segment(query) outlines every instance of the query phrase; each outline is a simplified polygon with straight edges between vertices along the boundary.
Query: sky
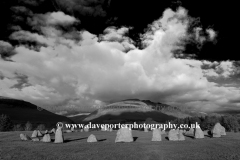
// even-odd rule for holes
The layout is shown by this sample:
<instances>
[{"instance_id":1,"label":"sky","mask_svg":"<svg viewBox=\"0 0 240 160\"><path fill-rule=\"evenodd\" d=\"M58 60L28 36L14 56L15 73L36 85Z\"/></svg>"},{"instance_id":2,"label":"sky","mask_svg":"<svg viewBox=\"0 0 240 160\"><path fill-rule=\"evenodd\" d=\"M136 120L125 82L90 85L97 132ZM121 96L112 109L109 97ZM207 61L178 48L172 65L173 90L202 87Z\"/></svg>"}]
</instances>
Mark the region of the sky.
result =
<instances>
[{"instance_id":1,"label":"sky","mask_svg":"<svg viewBox=\"0 0 240 160\"><path fill-rule=\"evenodd\" d=\"M234 5L216 1L210 3L182 1L157 1L95 0L14 0L10 1L2 0L0 4L0 17L2 21L0 28L0 96L25 100L59 114L68 114L95 111L99 106L126 99L135 98L148 100L205 112L235 112L240 111L240 90L239 86L240 74L240 60L236 53L237 41L233 40L238 37L237 30L233 27L236 20Z\"/></svg>"}]
</instances>

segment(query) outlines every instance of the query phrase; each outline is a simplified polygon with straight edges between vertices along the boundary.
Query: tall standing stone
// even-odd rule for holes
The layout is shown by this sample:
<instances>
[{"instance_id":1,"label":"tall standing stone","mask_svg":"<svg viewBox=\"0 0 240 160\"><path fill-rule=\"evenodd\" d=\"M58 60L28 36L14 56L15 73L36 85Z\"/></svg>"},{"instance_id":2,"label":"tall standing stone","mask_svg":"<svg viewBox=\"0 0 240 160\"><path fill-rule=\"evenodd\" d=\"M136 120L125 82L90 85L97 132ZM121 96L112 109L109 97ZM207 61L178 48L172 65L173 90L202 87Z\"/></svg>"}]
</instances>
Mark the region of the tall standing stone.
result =
<instances>
[{"instance_id":1,"label":"tall standing stone","mask_svg":"<svg viewBox=\"0 0 240 160\"><path fill-rule=\"evenodd\" d=\"M42 136L42 134L38 129L37 134L38 136Z\"/></svg>"},{"instance_id":2,"label":"tall standing stone","mask_svg":"<svg viewBox=\"0 0 240 160\"><path fill-rule=\"evenodd\" d=\"M199 139L200 138L204 138L204 132L200 129L202 128L195 128L194 131L194 138Z\"/></svg>"},{"instance_id":3,"label":"tall standing stone","mask_svg":"<svg viewBox=\"0 0 240 160\"><path fill-rule=\"evenodd\" d=\"M215 138L221 137L222 127L220 123L216 123L212 129L211 131L212 135L212 137L217 137Z\"/></svg>"},{"instance_id":4,"label":"tall standing stone","mask_svg":"<svg viewBox=\"0 0 240 160\"><path fill-rule=\"evenodd\" d=\"M37 130L34 130L31 137L34 138L38 136L38 134Z\"/></svg>"},{"instance_id":5,"label":"tall standing stone","mask_svg":"<svg viewBox=\"0 0 240 160\"><path fill-rule=\"evenodd\" d=\"M161 130L156 128L154 129L153 130L152 141L162 141L161 132Z\"/></svg>"},{"instance_id":6,"label":"tall standing stone","mask_svg":"<svg viewBox=\"0 0 240 160\"><path fill-rule=\"evenodd\" d=\"M179 132L178 137L179 141L184 141L185 140L185 136L183 135L184 131L185 130L179 130Z\"/></svg>"},{"instance_id":7,"label":"tall standing stone","mask_svg":"<svg viewBox=\"0 0 240 160\"><path fill-rule=\"evenodd\" d=\"M55 134L55 139L54 143L63 143L64 139L62 129L62 127L58 127Z\"/></svg>"},{"instance_id":8,"label":"tall standing stone","mask_svg":"<svg viewBox=\"0 0 240 160\"><path fill-rule=\"evenodd\" d=\"M221 127L221 135L226 135L226 132L224 127L222 125Z\"/></svg>"},{"instance_id":9,"label":"tall standing stone","mask_svg":"<svg viewBox=\"0 0 240 160\"><path fill-rule=\"evenodd\" d=\"M178 135L179 134L178 131L179 130L175 130L171 129L168 133L168 137L169 141L178 141L179 139Z\"/></svg>"}]
</instances>

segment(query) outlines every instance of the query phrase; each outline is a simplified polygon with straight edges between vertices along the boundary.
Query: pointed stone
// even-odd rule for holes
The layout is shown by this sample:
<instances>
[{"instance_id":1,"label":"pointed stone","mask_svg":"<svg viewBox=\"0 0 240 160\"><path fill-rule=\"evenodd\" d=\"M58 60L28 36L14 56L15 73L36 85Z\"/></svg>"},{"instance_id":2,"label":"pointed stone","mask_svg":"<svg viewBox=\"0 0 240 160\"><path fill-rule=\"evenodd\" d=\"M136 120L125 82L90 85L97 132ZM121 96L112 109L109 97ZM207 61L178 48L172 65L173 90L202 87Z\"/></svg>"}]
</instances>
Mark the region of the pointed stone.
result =
<instances>
[{"instance_id":1,"label":"pointed stone","mask_svg":"<svg viewBox=\"0 0 240 160\"><path fill-rule=\"evenodd\" d=\"M95 135L92 134L88 137L87 142L97 142L97 140L95 136Z\"/></svg>"},{"instance_id":2,"label":"pointed stone","mask_svg":"<svg viewBox=\"0 0 240 160\"><path fill-rule=\"evenodd\" d=\"M41 138L42 134L38 129L37 134L37 136L40 136Z\"/></svg>"},{"instance_id":3,"label":"pointed stone","mask_svg":"<svg viewBox=\"0 0 240 160\"><path fill-rule=\"evenodd\" d=\"M34 138L38 136L38 134L37 130L34 130L31 137Z\"/></svg>"},{"instance_id":4,"label":"pointed stone","mask_svg":"<svg viewBox=\"0 0 240 160\"><path fill-rule=\"evenodd\" d=\"M180 141L184 141L185 140L185 136L183 135L184 131L183 130L179 130L178 139Z\"/></svg>"},{"instance_id":5,"label":"pointed stone","mask_svg":"<svg viewBox=\"0 0 240 160\"><path fill-rule=\"evenodd\" d=\"M55 128L53 128L50 132L55 134L56 132Z\"/></svg>"},{"instance_id":6,"label":"pointed stone","mask_svg":"<svg viewBox=\"0 0 240 160\"><path fill-rule=\"evenodd\" d=\"M195 128L194 131L194 136L196 139L200 138L204 138L204 132L200 129L202 128Z\"/></svg>"},{"instance_id":7,"label":"pointed stone","mask_svg":"<svg viewBox=\"0 0 240 160\"><path fill-rule=\"evenodd\" d=\"M41 141L44 142L51 142L51 138L49 134L45 134L42 139Z\"/></svg>"}]
</instances>

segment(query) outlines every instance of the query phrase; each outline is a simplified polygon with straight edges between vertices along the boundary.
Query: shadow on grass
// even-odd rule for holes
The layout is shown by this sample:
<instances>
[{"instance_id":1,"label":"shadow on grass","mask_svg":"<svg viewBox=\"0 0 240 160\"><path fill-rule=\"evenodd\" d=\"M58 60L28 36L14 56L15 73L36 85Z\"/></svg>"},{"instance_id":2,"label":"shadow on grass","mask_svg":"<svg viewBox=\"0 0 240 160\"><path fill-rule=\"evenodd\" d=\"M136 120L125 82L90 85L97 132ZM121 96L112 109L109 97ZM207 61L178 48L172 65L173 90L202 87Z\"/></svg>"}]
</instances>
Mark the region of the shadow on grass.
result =
<instances>
[{"instance_id":1,"label":"shadow on grass","mask_svg":"<svg viewBox=\"0 0 240 160\"><path fill-rule=\"evenodd\" d=\"M190 138L195 139L195 137L191 135L183 135Z\"/></svg>"},{"instance_id":2,"label":"shadow on grass","mask_svg":"<svg viewBox=\"0 0 240 160\"><path fill-rule=\"evenodd\" d=\"M66 143L74 141L82 140L83 139L87 139L89 137L83 137L85 138L73 139L68 139L64 140L64 143Z\"/></svg>"},{"instance_id":3,"label":"shadow on grass","mask_svg":"<svg viewBox=\"0 0 240 160\"><path fill-rule=\"evenodd\" d=\"M135 142L138 138L139 137L133 137L133 141Z\"/></svg>"},{"instance_id":4,"label":"shadow on grass","mask_svg":"<svg viewBox=\"0 0 240 160\"><path fill-rule=\"evenodd\" d=\"M205 135L203 136L211 138L212 136L209 135Z\"/></svg>"},{"instance_id":5,"label":"shadow on grass","mask_svg":"<svg viewBox=\"0 0 240 160\"><path fill-rule=\"evenodd\" d=\"M108 139L99 139L101 140L96 140L99 142L106 141Z\"/></svg>"}]
</instances>

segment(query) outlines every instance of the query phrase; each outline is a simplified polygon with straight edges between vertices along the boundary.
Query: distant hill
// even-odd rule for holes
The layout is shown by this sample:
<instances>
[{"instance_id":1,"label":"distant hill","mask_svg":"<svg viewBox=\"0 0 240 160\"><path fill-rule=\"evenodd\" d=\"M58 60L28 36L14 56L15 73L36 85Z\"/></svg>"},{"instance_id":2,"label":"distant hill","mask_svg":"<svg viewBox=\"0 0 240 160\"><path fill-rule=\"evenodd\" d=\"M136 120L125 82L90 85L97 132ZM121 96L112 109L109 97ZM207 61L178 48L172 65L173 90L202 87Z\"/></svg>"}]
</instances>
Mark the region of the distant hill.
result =
<instances>
[{"instance_id":1,"label":"distant hill","mask_svg":"<svg viewBox=\"0 0 240 160\"><path fill-rule=\"evenodd\" d=\"M45 124L47 128L48 127L56 127L56 123L59 122L64 122L73 123L73 121L66 117L59 115L53 113L39 107L35 105L25 101L21 100L13 99L4 97L0 97L0 116L1 114L5 114L9 115L12 121L17 124L24 124L28 121L32 123L34 126L35 127L39 124Z\"/></svg>"},{"instance_id":2,"label":"distant hill","mask_svg":"<svg viewBox=\"0 0 240 160\"><path fill-rule=\"evenodd\" d=\"M83 114L85 113L81 114L80 112L80 114L69 116L67 116L67 117L76 123L81 123L83 120L84 119L91 113L85 114L87 113Z\"/></svg>"},{"instance_id":3,"label":"distant hill","mask_svg":"<svg viewBox=\"0 0 240 160\"><path fill-rule=\"evenodd\" d=\"M148 118L152 118L154 121L164 123L164 122L173 120L177 118L182 118L189 117L192 115L183 112L178 108L165 104L152 102L148 100L131 99L127 99L122 101L110 104L103 107L93 112L89 115L84 118L82 115L80 119L80 117L76 116L74 120L77 123L91 122L94 123L115 123L131 121L144 121Z\"/></svg>"}]
</instances>

